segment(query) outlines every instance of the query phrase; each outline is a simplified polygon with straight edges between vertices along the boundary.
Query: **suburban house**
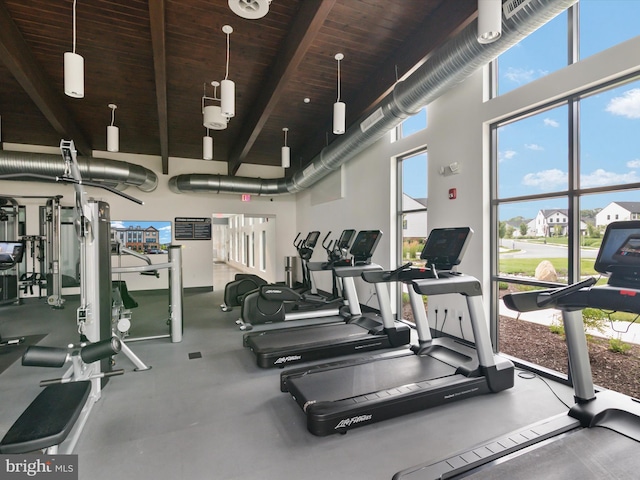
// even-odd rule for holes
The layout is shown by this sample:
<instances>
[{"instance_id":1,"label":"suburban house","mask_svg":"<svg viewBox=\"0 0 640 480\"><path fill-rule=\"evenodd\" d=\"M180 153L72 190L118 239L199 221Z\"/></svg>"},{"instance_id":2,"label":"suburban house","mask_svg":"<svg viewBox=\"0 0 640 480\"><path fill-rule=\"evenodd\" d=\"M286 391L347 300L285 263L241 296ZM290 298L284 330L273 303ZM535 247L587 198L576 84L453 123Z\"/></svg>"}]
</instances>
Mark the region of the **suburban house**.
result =
<instances>
[{"instance_id":1,"label":"suburban house","mask_svg":"<svg viewBox=\"0 0 640 480\"><path fill-rule=\"evenodd\" d=\"M610 223L615 221L630 220L635 220L640 219L640 202L626 202L621 201L617 202L612 202L596 214L596 227L605 227Z\"/></svg>"},{"instance_id":2,"label":"suburban house","mask_svg":"<svg viewBox=\"0 0 640 480\"><path fill-rule=\"evenodd\" d=\"M566 236L568 227L568 209L548 209L539 211L535 218L528 223L528 235L539 237L562 236ZM583 235L586 231L586 222L580 221L580 230Z\"/></svg>"},{"instance_id":3,"label":"suburban house","mask_svg":"<svg viewBox=\"0 0 640 480\"><path fill-rule=\"evenodd\" d=\"M427 198L413 198L408 195L403 193L402 206L404 212L402 220L402 234L403 238L412 237L425 238L428 236L427 215Z\"/></svg>"}]
</instances>

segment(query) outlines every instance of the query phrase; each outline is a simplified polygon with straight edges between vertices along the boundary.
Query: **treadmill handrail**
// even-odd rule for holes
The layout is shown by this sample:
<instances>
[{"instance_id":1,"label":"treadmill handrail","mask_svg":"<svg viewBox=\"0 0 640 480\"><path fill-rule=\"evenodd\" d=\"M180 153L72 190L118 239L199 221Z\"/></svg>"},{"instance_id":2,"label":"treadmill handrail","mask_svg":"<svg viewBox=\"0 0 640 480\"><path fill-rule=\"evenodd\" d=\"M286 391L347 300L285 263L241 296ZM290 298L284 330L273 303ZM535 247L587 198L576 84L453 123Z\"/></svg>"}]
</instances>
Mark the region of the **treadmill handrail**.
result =
<instances>
[{"instance_id":1,"label":"treadmill handrail","mask_svg":"<svg viewBox=\"0 0 640 480\"><path fill-rule=\"evenodd\" d=\"M413 287L416 292L422 295L432 295L456 293L470 297L482 295L482 288L479 280L475 277L459 273L449 272L440 272L438 278L433 278L414 280L411 282Z\"/></svg>"}]
</instances>

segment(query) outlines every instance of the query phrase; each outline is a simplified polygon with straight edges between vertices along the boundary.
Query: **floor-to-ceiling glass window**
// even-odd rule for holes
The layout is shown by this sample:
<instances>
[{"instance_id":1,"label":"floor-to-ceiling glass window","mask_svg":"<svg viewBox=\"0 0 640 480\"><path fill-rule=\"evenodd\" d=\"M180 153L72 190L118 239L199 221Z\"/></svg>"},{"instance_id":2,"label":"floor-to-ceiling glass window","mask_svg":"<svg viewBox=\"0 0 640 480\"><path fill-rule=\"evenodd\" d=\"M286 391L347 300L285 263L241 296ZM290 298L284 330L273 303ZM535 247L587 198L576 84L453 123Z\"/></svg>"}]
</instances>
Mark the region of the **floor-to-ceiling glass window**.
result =
<instances>
[{"instance_id":1,"label":"floor-to-ceiling glass window","mask_svg":"<svg viewBox=\"0 0 640 480\"><path fill-rule=\"evenodd\" d=\"M427 218L427 153L425 149L398 158L398 192L400 192L397 230L399 234L398 243L400 247L398 254L398 264L419 261L421 251L428 233ZM410 311L408 296L403 285L399 285L398 297L399 301L398 312L402 312L402 317L412 322L413 317Z\"/></svg>"},{"instance_id":2,"label":"floor-to-ceiling glass window","mask_svg":"<svg viewBox=\"0 0 640 480\"><path fill-rule=\"evenodd\" d=\"M606 225L614 221L640 218L640 141L637 134L640 120L640 76L627 75L600 85L587 85L583 90L539 109L515 115L492 126L493 161L492 196L493 260L492 264L493 310L498 321L492 328L499 350L559 372L567 372L566 360L558 363L551 350L564 343L551 341L547 336L562 332L560 313L552 310L520 314L507 310L500 298L507 292L566 284L597 274L593 267ZM573 35L555 34L545 38L543 28L526 40L534 49L515 46L499 59L499 95L510 90L504 86L510 78L508 64L520 65L518 72L543 71L532 52L537 51L541 59L555 52L579 52L578 58L585 58L640 34L640 25L630 19L640 17L640 1L581 0L570 13L557 18L546 27L550 33L568 24ZM609 312L587 311L583 315L587 331L592 334L589 348L599 348L620 354L633 318ZM595 377L598 384L615 389L621 373L612 368L610 376ZM640 389L624 393L637 395ZM539 348L523 348L537 344Z\"/></svg>"}]
</instances>

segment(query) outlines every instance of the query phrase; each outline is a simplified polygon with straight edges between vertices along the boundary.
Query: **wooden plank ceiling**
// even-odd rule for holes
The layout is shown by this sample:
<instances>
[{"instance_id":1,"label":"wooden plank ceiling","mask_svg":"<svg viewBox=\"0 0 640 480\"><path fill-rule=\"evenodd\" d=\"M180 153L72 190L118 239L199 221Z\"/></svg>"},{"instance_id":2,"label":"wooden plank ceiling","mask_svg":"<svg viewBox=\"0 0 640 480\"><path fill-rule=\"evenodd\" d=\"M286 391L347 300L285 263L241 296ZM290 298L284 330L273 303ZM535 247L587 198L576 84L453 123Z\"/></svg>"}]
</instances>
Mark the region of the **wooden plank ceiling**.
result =
<instances>
[{"instance_id":1,"label":"wooden plank ceiling","mask_svg":"<svg viewBox=\"0 0 640 480\"><path fill-rule=\"evenodd\" d=\"M169 157L202 158L202 138L206 131L202 124L201 100L206 83L208 97L214 92L210 82L225 78L226 37L221 26L229 24L234 30L230 37L229 79L236 83L236 114L225 131L210 131L214 141L214 160L229 163L229 174L234 175L242 164L279 165L284 126L289 128L288 144L291 148L291 165L287 176L306 165L334 136L331 131L332 107L337 95L337 63L333 56L340 51L345 57L341 64L341 98L347 105L347 126L371 108L399 80L427 58L431 52L475 18L477 0L273 0L266 16L252 21L233 14L226 0L77 0L76 52L85 58L85 97L77 100L63 94L63 53L72 50L72 0L0 0L0 109L2 142L57 146L62 138L73 139L81 155L91 155L92 150L106 150L106 126L111 122L110 102L117 105L115 124L120 128L120 152L156 155L161 157L163 174L172 174Z\"/></svg>"}]
</instances>

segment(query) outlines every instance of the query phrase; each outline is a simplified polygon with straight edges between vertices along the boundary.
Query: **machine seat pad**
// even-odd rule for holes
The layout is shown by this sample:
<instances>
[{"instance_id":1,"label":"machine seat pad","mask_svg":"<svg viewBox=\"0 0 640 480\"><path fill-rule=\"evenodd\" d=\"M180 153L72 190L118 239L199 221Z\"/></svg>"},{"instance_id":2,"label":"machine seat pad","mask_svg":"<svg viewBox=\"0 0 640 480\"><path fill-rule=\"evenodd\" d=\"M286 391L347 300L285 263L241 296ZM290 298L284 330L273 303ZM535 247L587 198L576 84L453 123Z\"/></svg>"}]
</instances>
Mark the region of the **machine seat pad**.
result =
<instances>
[{"instance_id":1,"label":"machine seat pad","mask_svg":"<svg viewBox=\"0 0 640 480\"><path fill-rule=\"evenodd\" d=\"M62 443L70 433L84 406L91 390L91 381L79 381L60 384L48 385L32 402L11 427L0 443L0 453L7 454L26 453L44 449Z\"/></svg>"}]
</instances>

